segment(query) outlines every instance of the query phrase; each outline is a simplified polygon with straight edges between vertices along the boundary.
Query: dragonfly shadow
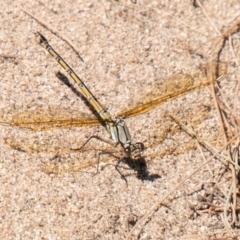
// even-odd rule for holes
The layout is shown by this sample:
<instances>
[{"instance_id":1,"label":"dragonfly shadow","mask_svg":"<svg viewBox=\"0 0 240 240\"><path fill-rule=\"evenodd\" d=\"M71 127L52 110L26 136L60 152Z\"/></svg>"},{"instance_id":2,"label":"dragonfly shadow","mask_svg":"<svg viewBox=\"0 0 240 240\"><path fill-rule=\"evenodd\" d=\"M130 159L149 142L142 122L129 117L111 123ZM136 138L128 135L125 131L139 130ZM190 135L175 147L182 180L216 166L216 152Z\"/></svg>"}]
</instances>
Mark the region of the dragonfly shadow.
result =
<instances>
[{"instance_id":1,"label":"dragonfly shadow","mask_svg":"<svg viewBox=\"0 0 240 240\"><path fill-rule=\"evenodd\" d=\"M111 149L99 150L95 149L95 151L100 151L94 156L97 156L97 161L94 163L97 163L97 170L96 174L99 173L99 164L102 162L106 162L110 161L110 158L115 159L113 160L118 162L116 163L109 163L105 165L104 169L108 166L114 166L116 170L124 181L128 184L128 182L127 177L132 175L134 173L127 173L125 172L133 170L135 173L137 178L143 181L150 181L152 182L159 178L161 178L161 176L157 174L150 174L147 167L147 163L144 157L137 158L133 158L121 157L121 150L120 152L115 149ZM95 139L96 137L99 141L100 139L98 137L94 136ZM104 159L104 156L108 156L107 159Z\"/></svg>"},{"instance_id":2,"label":"dragonfly shadow","mask_svg":"<svg viewBox=\"0 0 240 240\"><path fill-rule=\"evenodd\" d=\"M69 81L68 77L64 75L64 74L59 71L56 73L56 77L63 83L73 91L73 93L77 95L84 103L90 110L103 126L104 124L104 123L100 117L99 116L99 115L95 110L84 96L80 93L78 89L75 88L73 84Z\"/></svg>"},{"instance_id":3,"label":"dragonfly shadow","mask_svg":"<svg viewBox=\"0 0 240 240\"><path fill-rule=\"evenodd\" d=\"M119 162L116 166L116 170L119 172L123 179L127 181L126 178L127 177L123 175L119 169L120 167L120 163L122 162L127 165L127 166L137 172L137 178L143 181L145 180L149 181L153 181L152 182L159 178L161 178L161 176L157 174L151 174L148 172L147 165L145 158L142 157L142 158L135 160L133 160L129 158L125 158L119 161Z\"/></svg>"}]
</instances>

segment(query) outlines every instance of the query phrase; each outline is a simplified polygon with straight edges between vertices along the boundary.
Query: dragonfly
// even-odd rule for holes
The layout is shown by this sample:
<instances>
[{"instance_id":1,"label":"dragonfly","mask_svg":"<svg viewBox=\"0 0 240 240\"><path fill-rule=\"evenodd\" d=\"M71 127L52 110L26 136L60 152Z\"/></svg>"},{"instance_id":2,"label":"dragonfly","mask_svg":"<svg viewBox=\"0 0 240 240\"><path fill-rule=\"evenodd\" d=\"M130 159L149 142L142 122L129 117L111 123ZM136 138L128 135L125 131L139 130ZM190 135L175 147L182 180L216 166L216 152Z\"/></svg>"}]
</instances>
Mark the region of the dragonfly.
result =
<instances>
[{"instance_id":1,"label":"dragonfly","mask_svg":"<svg viewBox=\"0 0 240 240\"><path fill-rule=\"evenodd\" d=\"M194 90L202 88L213 83L227 72L227 64L223 62L214 63L214 62L207 64L205 70L198 74L193 76L189 74L176 74L166 79L160 85L154 87L155 91L151 92L151 94L135 106L130 109L118 114L114 119L103 105L96 98L81 79L58 53L53 48L46 39L40 32L36 32L35 37L38 44L48 51L65 70L78 86L79 90L82 95L94 110L96 114L96 118L89 118L88 116L79 118L79 117L59 115L53 112L41 117L44 113L42 112L38 114L32 112L28 114L24 113L19 113L12 117L12 119L5 123L22 128L27 128L36 131L58 128L66 128L70 126L84 126L103 125L108 133L115 146L120 146L122 155L116 166L125 159L129 159L135 161L142 159L142 154L144 150L144 144L141 142L134 142L131 137L130 132L124 120L124 119L148 112L162 103L180 96ZM98 136L92 136L78 149L79 151L93 138L103 141L107 143L112 143ZM116 167L121 176L125 179Z\"/></svg>"}]
</instances>

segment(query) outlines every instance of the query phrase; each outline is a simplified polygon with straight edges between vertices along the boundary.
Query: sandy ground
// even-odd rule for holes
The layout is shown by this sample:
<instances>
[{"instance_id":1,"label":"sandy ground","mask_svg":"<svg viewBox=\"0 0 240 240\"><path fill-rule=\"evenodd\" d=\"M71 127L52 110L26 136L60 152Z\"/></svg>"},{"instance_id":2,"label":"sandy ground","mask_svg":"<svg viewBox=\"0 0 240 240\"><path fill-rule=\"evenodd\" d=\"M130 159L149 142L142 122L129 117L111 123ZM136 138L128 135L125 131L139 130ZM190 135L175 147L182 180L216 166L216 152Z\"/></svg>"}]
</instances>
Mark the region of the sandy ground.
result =
<instances>
[{"instance_id":1,"label":"sandy ground","mask_svg":"<svg viewBox=\"0 0 240 240\"><path fill-rule=\"evenodd\" d=\"M191 124L198 135L213 144L217 149L222 146L222 135L210 88L203 88L163 104L146 113L127 119L126 122L135 141L142 141L149 147L144 153L148 174L142 177L140 172L124 163L120 163L120 171L127 178L127 185L115 168L117 162L110 155L102 157L108 164L102 163L98 174L93 176L96 171L96 164L82 169L82 161L89 163L96 162L96 154L105 146L97 141L93 141L84 154L70 149L81 147L88 137L94 134L108 139L108 134L103 127L77 127L71 126L65 129L54 129L36 132L4 124L0 124L0 239L205 239L218 239L213 237L230 236L221 219L221 213L211 212L207 206L200 208L199 195L204 196L208 186L215 182L224 169L223 165L215 160L198 170L189 180L174 191L167 198L163 197L168 193L205 161L202 154L195 141L185 133L172 125L171 121L163 116L166 111ZM232 107L239 74L240 37L238 31L231 35L231 43L227 38L225 44L215 44L217 38L239 20L240 6L239 1L229 0L203 0L203 8L195 1L149 1L145 0L129 1L76 1L70 0L46 1L2 0L1 4L0 55L0 112L2 121L11 123L20 116L32 117L37 112L41 120L50 108L55 116L81 118L81 113L92 114L77 92L59 79L59 72L67 76L65 72L47 52L36 43L33 32L39 31L46 37L54 48L75 70L99 100L113 116L132 107L141 100L149 98L153 92L159 95L158 86L174 74L193 74L201 69L202 64L212 61L225 61L228 66L228 74L219 84L230 107ZM45 169L52 164L67 166L64 172L47 174ZM146 222L140 219L153 210ZM203 150L207 160L211 155L207 151ZM227 177L225 181L223 188L228 189ZM80 167L76 171L72 171L72 165ZM64 39L69 41L75 48L76 52ZM234 234L240 236L236 226ZM25 13L30 12L37 20ZM240 110L237 103L236 112Z\"/></svg>"}]
</instances>

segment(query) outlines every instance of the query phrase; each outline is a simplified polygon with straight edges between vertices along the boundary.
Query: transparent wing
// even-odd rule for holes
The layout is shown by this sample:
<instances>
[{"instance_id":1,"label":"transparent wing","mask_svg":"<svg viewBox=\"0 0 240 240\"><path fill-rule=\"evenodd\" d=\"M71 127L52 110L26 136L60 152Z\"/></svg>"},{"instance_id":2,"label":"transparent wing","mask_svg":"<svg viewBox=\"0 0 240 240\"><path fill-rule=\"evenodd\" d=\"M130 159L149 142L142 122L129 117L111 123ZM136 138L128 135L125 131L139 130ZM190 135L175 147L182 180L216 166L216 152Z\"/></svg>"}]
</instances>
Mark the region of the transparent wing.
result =
<instances>
[{"instance_id":1,"label":"transparent wing","mask_svg":"<svg viewBox=\"0 0 240 240\"><path fill-rule=\"evenodd\" d=\"M129 110L121 112L119 115L125 118L144 113L167 101L175 98L187 93L204 87L215 82L217 77L221 76L227 73L227 64L223 62L218 63L209 63L199 72L191 75L189 74L177 74L158 82L156 82L152 89L143 97L141 95L141 100L137 101L136 105ZM0 123L30 129L34 131L39 131L51 129L85 126L93 126L100 125L101 121L95 117L86 114L59 108L50 107L47 109L40 109L42 108L16 111L7 114L5 113L0 113Z\"/></svg>"},{"instance_id":2,"label":"transparent wing","mask_svg":"<svg viewBox=\"0 0 240 240\"><path fill-rule=\"evenodd\" d=\"M217 78L227 73L227 64L223 62L217 63L211 62L213 63L206 64L200 72L191 75L189 74L180 74L174 75L168 78L156 83L146 96L143 97L141 101L137 102L136 106L129 110L121 112L119 115L125 118L134 116L140 114L144 113L167 101L175 98L187 93L204 87L215 82Z\"/></svg>"},{"instance_id":3,"label":"transparent wing","mask_svg":"<svg viewBox=\"0 0 240 240\"><path fill-rule=\"evenodd\" d=\"M34 131L39 131L51 129L62 128L66 128L80 126L96 126L102 123L96 118L88 115L84 113L80 113L75 111L72 111L65 109L51 107L47 109L38 108L34 109L23 110L7 113L0 113L0 123L18 127L30 129Z\"/></svg>"}]
</instances>

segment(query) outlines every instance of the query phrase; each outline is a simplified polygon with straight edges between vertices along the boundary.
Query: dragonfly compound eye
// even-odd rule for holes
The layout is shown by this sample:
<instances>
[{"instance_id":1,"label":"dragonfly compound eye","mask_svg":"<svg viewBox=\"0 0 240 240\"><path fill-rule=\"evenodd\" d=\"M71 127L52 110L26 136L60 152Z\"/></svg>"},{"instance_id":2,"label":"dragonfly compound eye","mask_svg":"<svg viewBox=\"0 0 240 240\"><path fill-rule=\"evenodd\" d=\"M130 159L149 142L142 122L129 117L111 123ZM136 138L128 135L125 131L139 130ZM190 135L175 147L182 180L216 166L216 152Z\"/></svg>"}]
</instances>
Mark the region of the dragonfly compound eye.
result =
<instances>
[{"instance_id":1,"label":"dragonfly compound eye","mask_svg":"<svg viewBox=\"0 0 240 240\"><path fill-rule=\"evenodd\" d=\"M123 153L123 157L126 158L130 158L131 156L131 152L132 152L130 147L126 147L125 149L124 147Z\"/></svg>"}]
</instances>

